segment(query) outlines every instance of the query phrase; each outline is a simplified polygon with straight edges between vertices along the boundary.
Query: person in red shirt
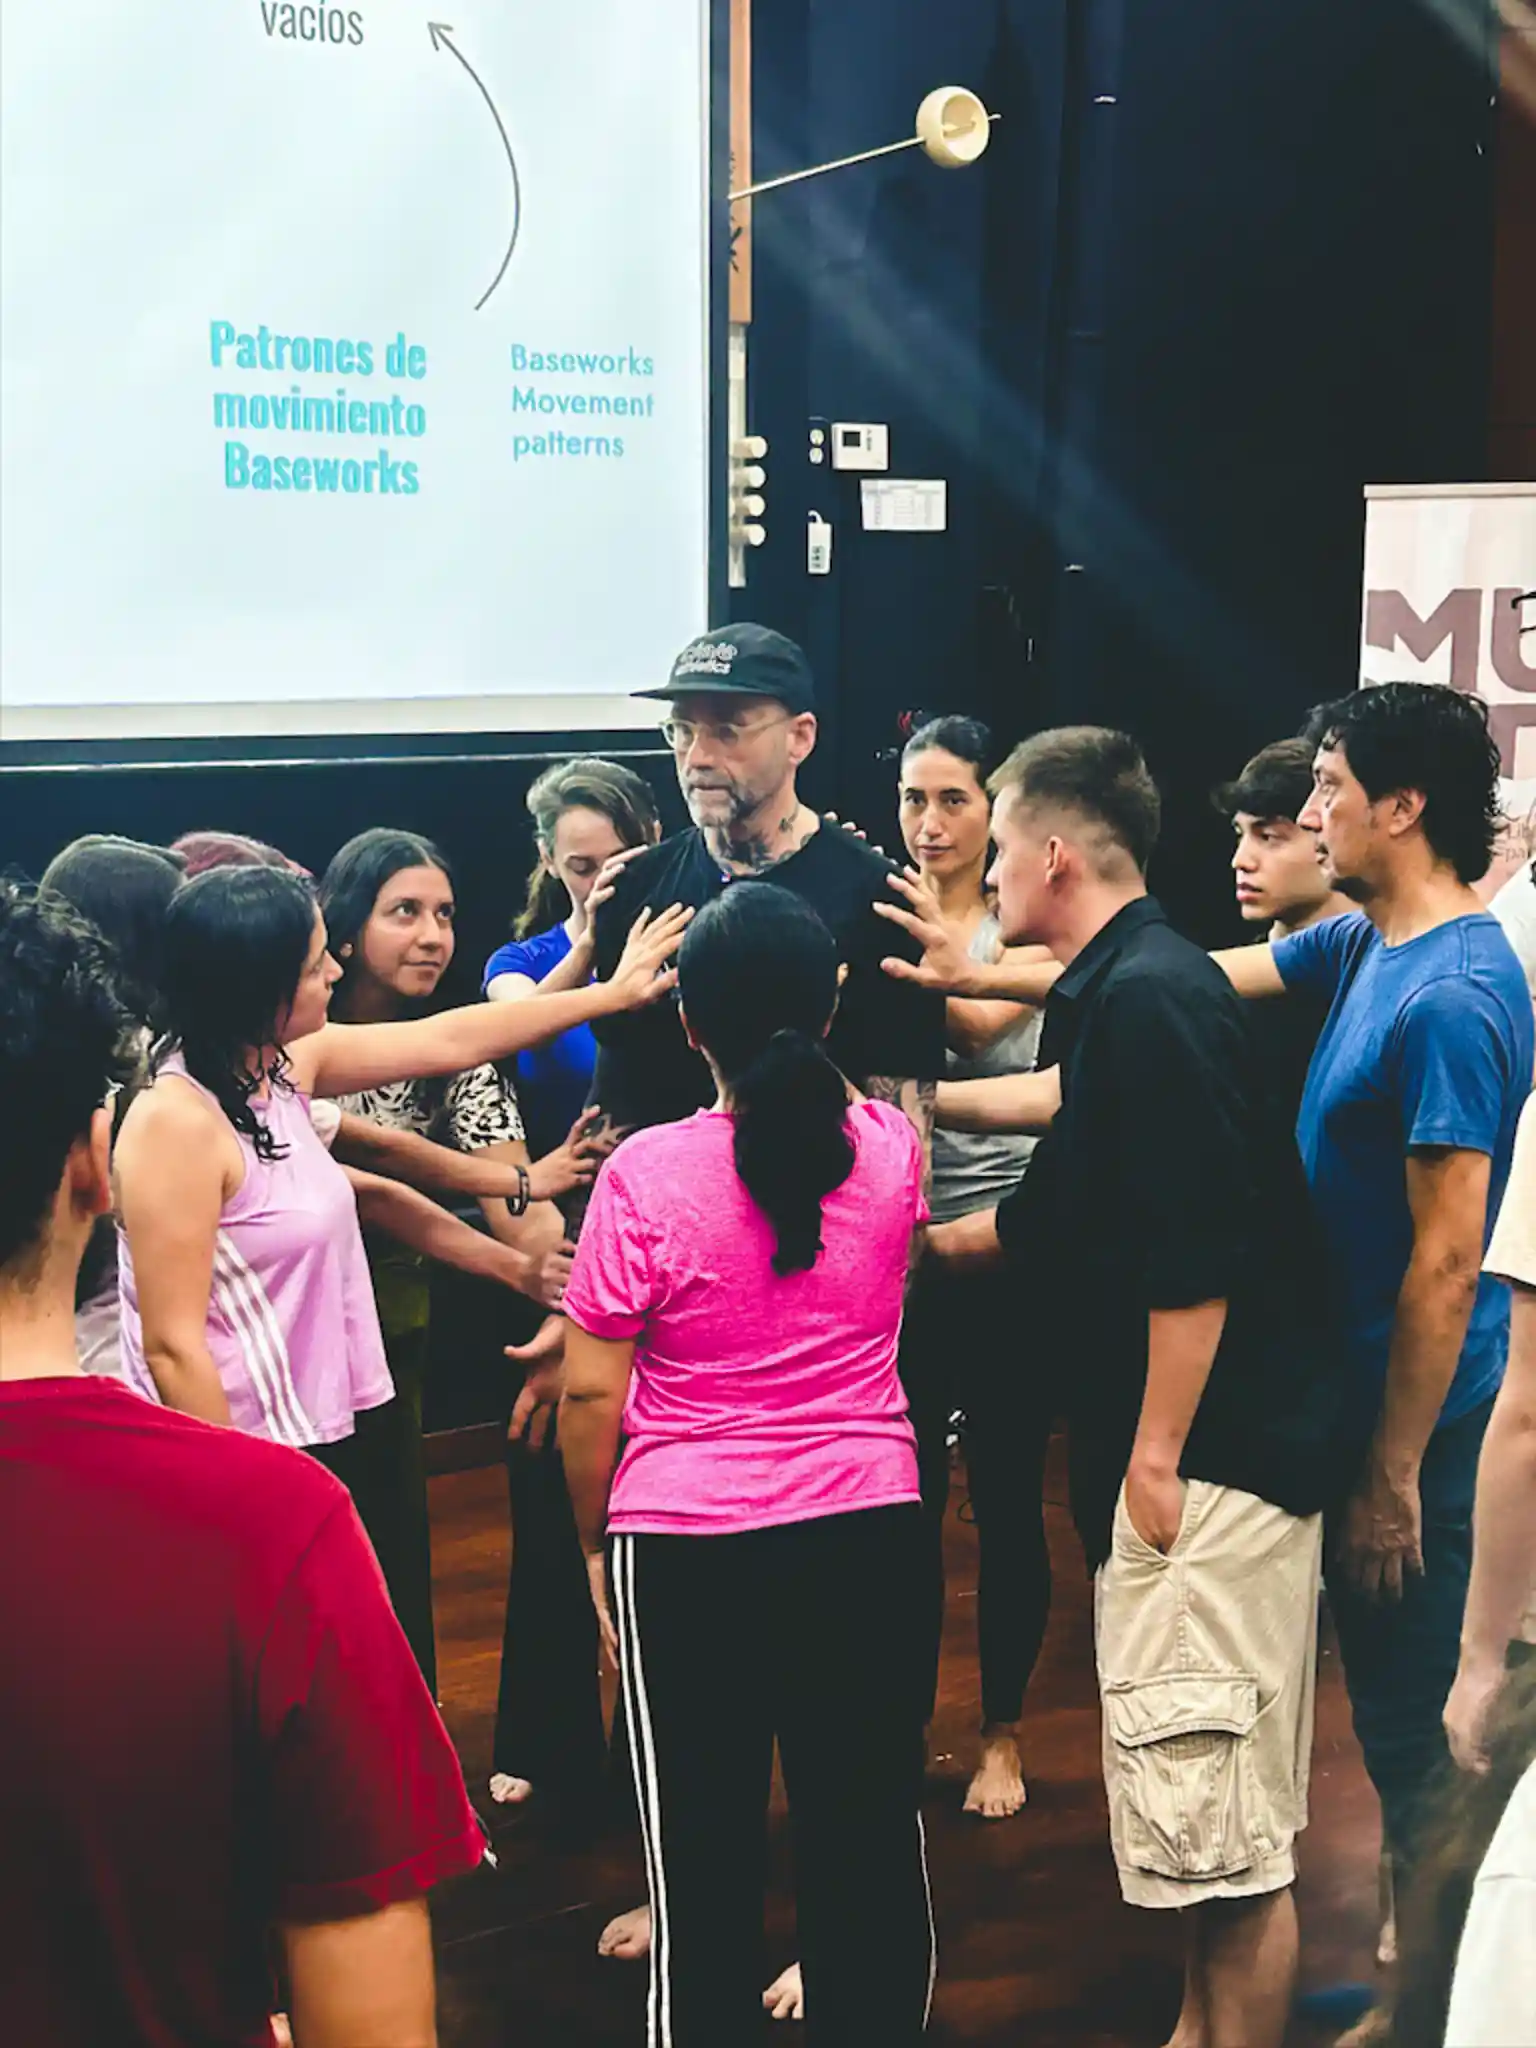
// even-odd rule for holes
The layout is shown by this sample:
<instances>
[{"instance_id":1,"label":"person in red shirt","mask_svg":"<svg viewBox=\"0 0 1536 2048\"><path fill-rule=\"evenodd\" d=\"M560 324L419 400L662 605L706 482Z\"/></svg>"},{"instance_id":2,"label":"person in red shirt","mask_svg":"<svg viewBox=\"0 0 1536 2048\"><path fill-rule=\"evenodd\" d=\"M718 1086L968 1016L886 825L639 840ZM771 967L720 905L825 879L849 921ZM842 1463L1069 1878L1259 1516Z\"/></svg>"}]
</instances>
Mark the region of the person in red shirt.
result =
<instances>
[{"instance_id":1,"label":"person in red shirt","mask_svg":"<svg viewBox=\"0 0 1536 2048\"><path fill-rule=\"evenodd\" d=\"M437 2041L427 1892L436 1882L478 1866L486 1849L455 1755L394 1615L376 1562L345 1490L317 1461L256 1437L203 1423L82 1373L74 1350L74 1280L94 1220L109 1207L110 1102L128 1073L130 1033L100 941L62 905L0 880L0 1120L7 1134L0 1186L0 1557L0 1969L7 2040L56 2048L179 2048L194 2042L270 2048L274 1958L281 1961L295 2038L307 2048L428 2048Z\"/></svg>"}]
</instances>

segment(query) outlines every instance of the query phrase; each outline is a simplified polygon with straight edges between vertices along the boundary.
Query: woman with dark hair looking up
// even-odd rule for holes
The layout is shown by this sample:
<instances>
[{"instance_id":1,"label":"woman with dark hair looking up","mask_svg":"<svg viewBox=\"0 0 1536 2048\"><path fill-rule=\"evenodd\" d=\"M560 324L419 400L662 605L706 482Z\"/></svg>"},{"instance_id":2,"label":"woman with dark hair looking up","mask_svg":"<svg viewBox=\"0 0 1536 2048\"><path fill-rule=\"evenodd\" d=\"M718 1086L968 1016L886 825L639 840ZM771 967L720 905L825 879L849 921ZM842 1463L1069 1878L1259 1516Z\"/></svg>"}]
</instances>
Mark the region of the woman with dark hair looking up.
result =
<instances>
[{"instance_id":1,"label":"woman with dark hair looking up","mask_svg":"<svg viewBox=\"0 0 1536 2048\"><path fill-rule=\"evenodd\" d=\"M761 2024L763 1861L773 1747L778 1743L790 1806L809 2042L909 2048L924 2032L934 1959L920 1815L922 1522L915 1451L895 1359L913 1235L926 1220L921 1145L902 1111L856 1095L823 1048L840 990L837 945L808 904L769 881L744 879L707 906L692 925L678 960L684 1027L716 1078L716 1106L633 1135L605 1166L588 1211L565 1306L571 1327L559 1424L566 1470L604 1641L618 1650L651 1893L652 2034L685 2048L752 2040ZM854 1746L827 1744L827 1721L859 1734Z\"/></svg>"}]
</instances>

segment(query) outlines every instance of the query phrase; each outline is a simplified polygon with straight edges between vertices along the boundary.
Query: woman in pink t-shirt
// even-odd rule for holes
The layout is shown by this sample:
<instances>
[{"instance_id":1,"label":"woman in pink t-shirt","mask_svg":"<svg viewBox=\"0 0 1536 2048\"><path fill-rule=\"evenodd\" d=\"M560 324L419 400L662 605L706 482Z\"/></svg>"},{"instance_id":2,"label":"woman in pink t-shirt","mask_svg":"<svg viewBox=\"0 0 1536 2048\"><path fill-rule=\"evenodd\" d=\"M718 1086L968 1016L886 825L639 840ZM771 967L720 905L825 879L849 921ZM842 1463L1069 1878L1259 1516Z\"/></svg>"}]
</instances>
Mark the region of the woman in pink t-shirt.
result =
<instances>
[{"instance_id":1,"label":"woman in pink t-shirt","mask_svg":"<svg viewBox=\"0 0 1536 2048\"><path fill-rule=\"evenodd\" d=\"M925 2028L933 1975L932 1927L919 1811L922 1759L922 1530L914 1439L895 1363L913 1233L926 1221L919 1142L900 1111L856 1096L823 1051L841 977L833 938L805 903L767 881L740 881L696 917L678 961L685 1028L716 1074L717 1107L634 1136L601 1171L567 1293L567 1380L559 1426L566 1470L604 1639L618 1651L645 1842L652 1913L650 2037L680 2048L727 2048L759 2029L765 1837L774 1742L779 1744L795 1845L797 1910L810 2042L906 2048ZM828 1725L859 1729L857 1751L826 1739Z\"/></svg>"}]
</instances>

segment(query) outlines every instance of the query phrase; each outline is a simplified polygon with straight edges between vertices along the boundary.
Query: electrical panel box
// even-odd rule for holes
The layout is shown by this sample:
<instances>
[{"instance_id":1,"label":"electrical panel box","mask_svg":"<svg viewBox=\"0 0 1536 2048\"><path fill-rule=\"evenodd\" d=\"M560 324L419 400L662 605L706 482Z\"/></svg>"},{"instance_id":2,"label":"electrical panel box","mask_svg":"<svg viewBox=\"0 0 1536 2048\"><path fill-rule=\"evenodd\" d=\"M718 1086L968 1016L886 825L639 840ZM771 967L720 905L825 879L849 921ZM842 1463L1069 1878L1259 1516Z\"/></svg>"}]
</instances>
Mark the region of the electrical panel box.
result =
<instances>
[{"instance_id":1,"label":"electrical panel box","mask_svg":"<svg viewBox=\"0 0 1536 2048\"><path fill-rule=\"evenodd\" d=\"M833 468L838 470L871 472L886 471L889 467L889 428L884 424L833 422L830 431Z\"/></svg>"}]
</instances>

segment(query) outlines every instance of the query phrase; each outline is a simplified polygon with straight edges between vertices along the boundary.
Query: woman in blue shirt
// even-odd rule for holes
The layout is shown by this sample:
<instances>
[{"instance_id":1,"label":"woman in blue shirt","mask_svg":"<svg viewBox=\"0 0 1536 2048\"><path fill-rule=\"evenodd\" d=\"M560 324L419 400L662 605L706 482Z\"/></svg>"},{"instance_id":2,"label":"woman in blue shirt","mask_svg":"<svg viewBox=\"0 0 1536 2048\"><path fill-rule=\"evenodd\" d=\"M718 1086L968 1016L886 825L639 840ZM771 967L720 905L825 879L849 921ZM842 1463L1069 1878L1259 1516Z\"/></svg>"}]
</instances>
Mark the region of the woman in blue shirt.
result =
<instances>
[{"instance_id":1,"label":"woman in blue shirt","mask_svg":"<svg viewBox=\"0 0 1536 2048\"><path fill-rule=\"evenodd\" d=\"M490 1787L496 1805L521 1804L538 1785L542 1799L575 1815L590 1811L606 1792L607 1749L597 1675L599 1645L555 1433L526 1412L529 1387L557 1370L565 1325L551 1318L531 1344L509 1351L529 1376L512 1416L507 1458L513 1543ZM500 947L485 965L484 992L494 1002L583 986L592 977L591 920L606 895L598 879L612 858L656 843L661 829L653 792L637 773L619 764L589 756L555 764L538 777L527 794L538 856L512 942ZM597 1047L588 1027L577 1027L518 1058L518 1099L534 1145L546 1130L566 1133L587 1102ZM568 1205L567 1218L573 1235L579 1219Z\"/></svg>"},{"instance_id":2,"label":"woman in blue shirt","mask_svg":"<svg viewBox=\"0 0 1536 2048\"><path fill-rule=\"evenodd\" d=\"M591 922L593 893L605 863L623 852L655 844L661 833L655 798L645 780L624 765L595 758L578 758L549 767L532 785L525 800L533 821L539 861L530 875L527 902L516 923L513 941L498 948L486 964L482 986L488 999L499 1001L582 986L592 973ZM544 1132L555 1133L550 1145L559 1145L586 1103L595 1060L595 1043L589 1028L582 1025L520 1057L516 1083L535 1156L540 1156Z\"/></svg>"}]
</instances>

